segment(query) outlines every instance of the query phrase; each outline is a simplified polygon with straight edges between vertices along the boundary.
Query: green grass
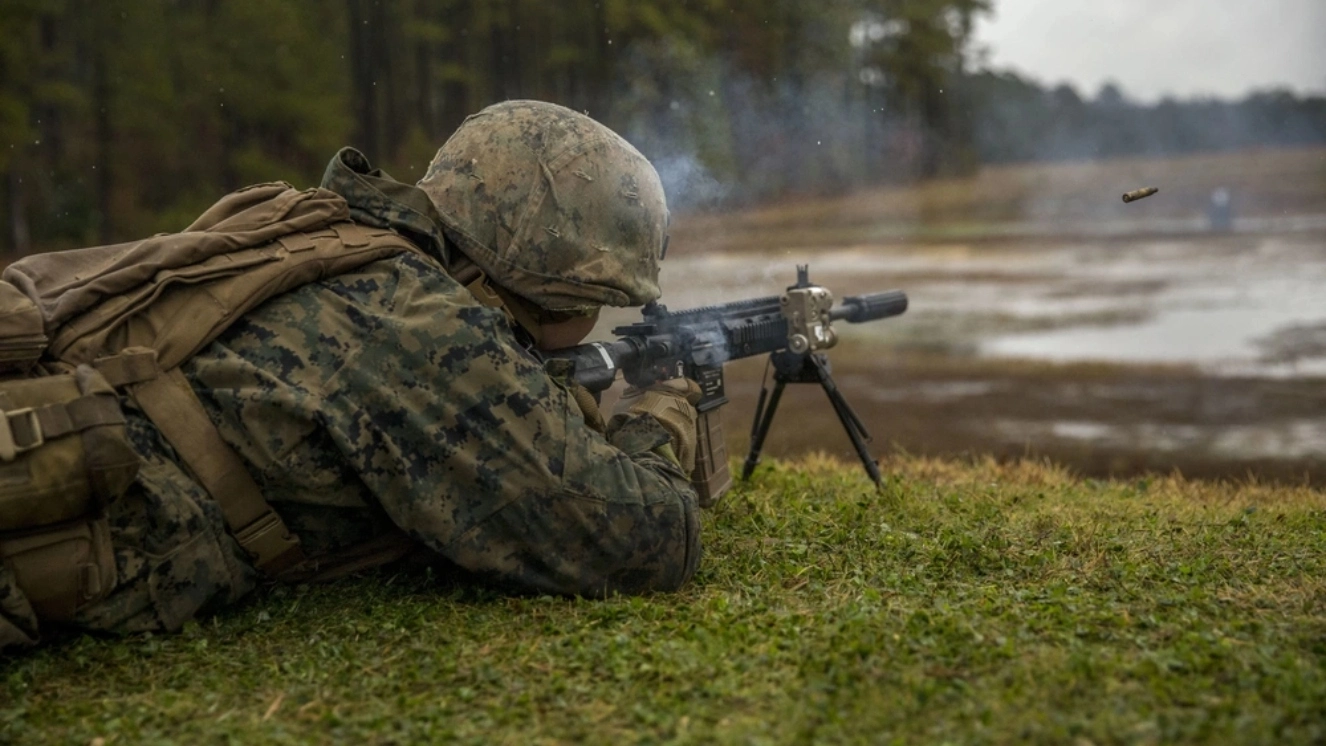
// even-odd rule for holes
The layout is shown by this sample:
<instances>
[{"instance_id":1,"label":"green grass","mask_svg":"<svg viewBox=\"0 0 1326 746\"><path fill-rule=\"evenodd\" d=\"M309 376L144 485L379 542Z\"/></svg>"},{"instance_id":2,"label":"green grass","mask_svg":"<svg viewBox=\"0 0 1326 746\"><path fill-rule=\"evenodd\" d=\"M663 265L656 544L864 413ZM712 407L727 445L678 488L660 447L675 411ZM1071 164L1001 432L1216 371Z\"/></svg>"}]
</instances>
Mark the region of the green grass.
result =
<instances>
[{"instance_id":1,"label":"green grass","mask_svg":"<svg viewBox=\"0 0 1326 746\"><path fill-rule=\"evenodd\" d=\"M1127 482L1082 481L1046 464L945 463L902 457L884 463L893 481L876 494L854 466L819 458L766 468L705 519L707 554L700 576L683 593L604 601L500 596L480 589L441 584L420 573L386 573L327 586L284 589L171 636L76 640L10 661L0 668L0 742L105 743L841 743L1305 743L1326 740L1326 494L1309 489L1204 483L1159 477Z\"/></svg>"}]
</instances>

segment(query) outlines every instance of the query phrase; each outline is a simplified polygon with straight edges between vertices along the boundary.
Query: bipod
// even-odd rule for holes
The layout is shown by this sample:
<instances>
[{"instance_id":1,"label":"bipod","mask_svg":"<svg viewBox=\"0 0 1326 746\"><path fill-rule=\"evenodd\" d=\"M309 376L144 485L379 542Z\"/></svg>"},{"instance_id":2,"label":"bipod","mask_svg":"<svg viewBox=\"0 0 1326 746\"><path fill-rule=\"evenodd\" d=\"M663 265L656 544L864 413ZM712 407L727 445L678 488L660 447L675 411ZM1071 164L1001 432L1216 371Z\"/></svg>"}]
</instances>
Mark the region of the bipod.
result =
<instances>
[{"instance_id":1,"label":"bipod","mask_svg":"<svg viewBox=\"0 0 1326 746\"><path fill-rule=\"evenodd\" d=\"M820 383L854 447L866 471L878 489L882 486L878 464L869 454L865 444L872 439L860 419L849 405L831 377L828 359L821 353L794 353L788 350L771 352L775 384L771 395L767 386L762 385L752 428L750 451L743 467L742 480L750 477L759 461L760 453L785 387L789 383Z\"/></svg>"}]
</instances>

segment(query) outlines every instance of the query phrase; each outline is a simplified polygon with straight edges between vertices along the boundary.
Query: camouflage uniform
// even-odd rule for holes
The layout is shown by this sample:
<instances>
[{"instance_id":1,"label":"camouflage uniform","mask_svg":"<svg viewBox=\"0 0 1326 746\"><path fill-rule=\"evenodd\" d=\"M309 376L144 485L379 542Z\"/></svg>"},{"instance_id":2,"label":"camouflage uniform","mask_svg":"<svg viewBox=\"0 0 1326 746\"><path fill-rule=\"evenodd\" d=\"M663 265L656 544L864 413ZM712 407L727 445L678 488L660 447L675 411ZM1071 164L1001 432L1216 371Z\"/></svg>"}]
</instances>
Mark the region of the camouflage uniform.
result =
<instances>
[{"instance_id":1,"label":"camouflage uniform","mask_svg":"<svg viewBox=\"0 0 1326 746\"><path fill-rule=\"evenodd\" d=\"M281 295L245 316L183 367L211 417L310 556L336 552L403 529L411 540L464 569L508 586L532 591L593 596L678 588L694 573L700 554L696 496L679 465L666 457L669 432L647 415L617 415L603 434L591 428L568 390L570 371L559 361L543 363L499 309L482 305L446 271L452 249L427 193L371 171L363 156L347 148L332 161L322 185L345 196L357 221L396 229L429 255L406 254ZM193 617L237 600L255 588L258 574L227 530L219 507L179 466L170 447L146 418L130 412L129 434L146 462L130 492L113 506L111 519L119 583L107 599L80 613L79 626L111 631L174 630ZM26 629L20 602L0 575L0 610ZM573 279L547 285L563 309L578 303ZM657 287L631 287L603 300L620 304L657 294ZM636 230L619 220L613 231Z\"/></svg>"}]
</instances>

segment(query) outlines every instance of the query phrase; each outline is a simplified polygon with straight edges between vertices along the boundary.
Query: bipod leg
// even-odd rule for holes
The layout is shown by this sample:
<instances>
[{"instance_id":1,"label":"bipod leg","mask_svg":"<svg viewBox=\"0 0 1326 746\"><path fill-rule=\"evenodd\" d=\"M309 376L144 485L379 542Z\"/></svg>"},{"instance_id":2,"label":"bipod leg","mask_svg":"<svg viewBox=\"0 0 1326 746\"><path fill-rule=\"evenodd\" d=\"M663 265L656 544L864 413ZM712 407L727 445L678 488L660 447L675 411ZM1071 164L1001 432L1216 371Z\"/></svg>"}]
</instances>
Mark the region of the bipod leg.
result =
<instances>
[{"instance_id":1,"label":"bipod leg","mask_svg":"<svg viewBox=\"0 0 1326 746\"><path fill-rule=\"evenodd\" d=\"M742 476L743 481L749 479L759 461L760 454L782 394L786 384L785 380L777 379L772 394L768 399L766 408L765 396L768 390L762 387L761 394L753 424L750 450L743 467Z\"/></svg>"},{"instance_id":2,"label":"bipod leg","mask_svg":"<svg viewBox=\"0 0 1326 746\"><path fill-rule=\"evenodd\" d=\"M847 402L833 380L828 370L817 357L811 356L820 383L854 447L866 471L878 489L882 488L882 479L877 463L870 455L866 446L866 441L870 440L870 436L859 418Z\"/></svg>"}]
</instances>

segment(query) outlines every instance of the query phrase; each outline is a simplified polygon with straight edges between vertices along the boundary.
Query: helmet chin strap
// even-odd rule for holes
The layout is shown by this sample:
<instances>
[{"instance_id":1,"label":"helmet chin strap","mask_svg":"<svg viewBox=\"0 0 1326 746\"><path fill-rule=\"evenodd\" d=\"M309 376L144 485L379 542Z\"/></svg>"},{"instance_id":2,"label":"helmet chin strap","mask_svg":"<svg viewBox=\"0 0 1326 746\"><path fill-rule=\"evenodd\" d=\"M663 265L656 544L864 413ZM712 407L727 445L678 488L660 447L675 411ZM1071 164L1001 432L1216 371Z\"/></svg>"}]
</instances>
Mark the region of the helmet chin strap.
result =
<instances>
[{"instance_id":1,"label":"helmet chin strap","mask_svg":"<svg viewBox=\"0 0 1326 746\"><path fill-rule=\"evenodd\" d=\"M479 266L461 251L456 244L448 239L448 245L452 250L452 259L446 266L447 273L460 284L467 287L477 278L482 276L482 271Z\"/></svg>"},{"instance_id":2,"label":"helmet chin strap","mask_svg":"<svg viewBox=\"0 0 1326 746\"><path fill-rule=\"evenodd\" d=\"M541 345L543 340L542 326L538 321L536 307L494 283L480 270L477 277L466 285L467 290L483 305L501 310L511 325L523 329L532 339L536 346Z\"/></svg>"}]
</instances>

